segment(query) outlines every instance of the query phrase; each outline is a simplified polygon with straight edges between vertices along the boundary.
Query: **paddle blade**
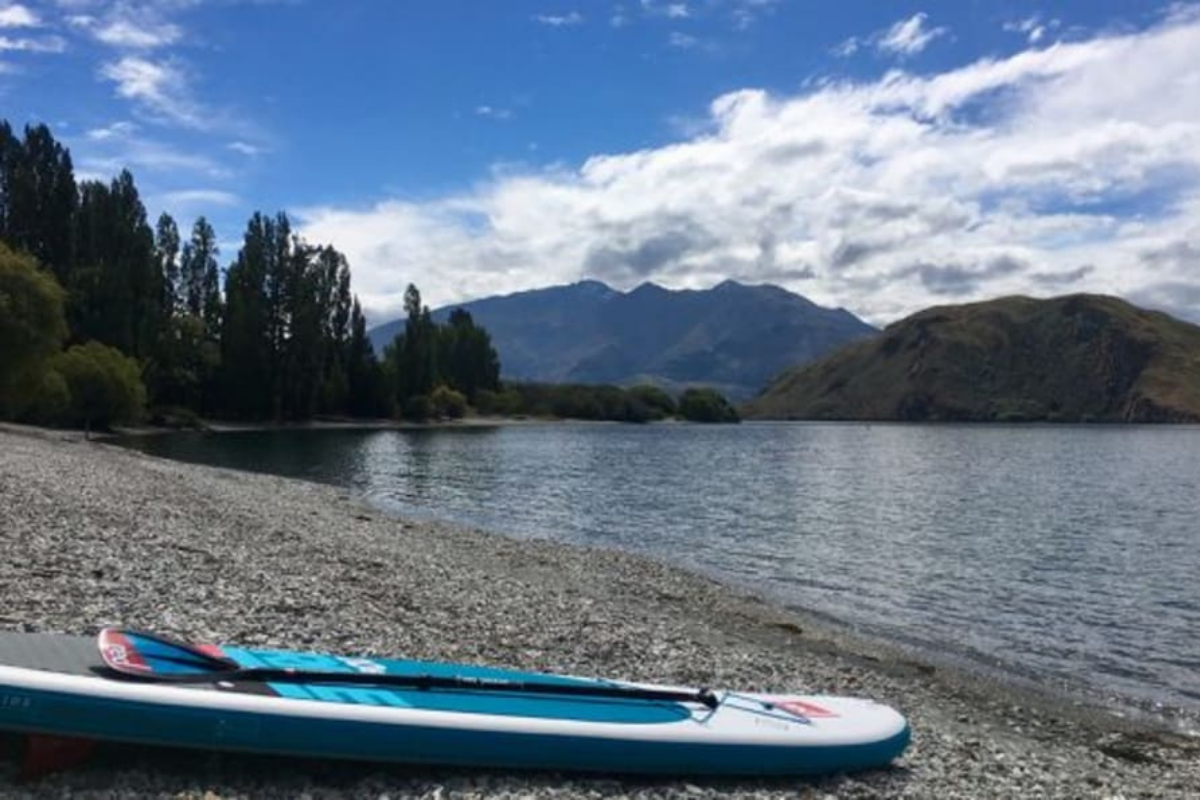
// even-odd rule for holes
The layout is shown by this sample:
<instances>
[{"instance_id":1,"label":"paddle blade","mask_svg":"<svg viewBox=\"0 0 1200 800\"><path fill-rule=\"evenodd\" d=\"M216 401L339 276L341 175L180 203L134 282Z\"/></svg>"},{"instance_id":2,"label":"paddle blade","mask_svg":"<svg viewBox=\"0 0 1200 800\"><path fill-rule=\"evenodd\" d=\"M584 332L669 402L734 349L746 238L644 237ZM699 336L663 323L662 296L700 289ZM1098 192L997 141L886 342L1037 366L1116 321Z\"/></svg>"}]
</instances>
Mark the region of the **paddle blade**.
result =
<instances>
[{"instance_id":1,"label":"paddle blade","mask_svg":"<svg viewBox=\"0 0 1200 800\"><path fill-rule=\"evenodd\" d=\"M226 657L214 646L188 644L155 634L110 628L100 631L97 642L104 664L118 673L145 678L168 675L221 673L239 669L237 663Z\"/></svg>"}]
</instances>

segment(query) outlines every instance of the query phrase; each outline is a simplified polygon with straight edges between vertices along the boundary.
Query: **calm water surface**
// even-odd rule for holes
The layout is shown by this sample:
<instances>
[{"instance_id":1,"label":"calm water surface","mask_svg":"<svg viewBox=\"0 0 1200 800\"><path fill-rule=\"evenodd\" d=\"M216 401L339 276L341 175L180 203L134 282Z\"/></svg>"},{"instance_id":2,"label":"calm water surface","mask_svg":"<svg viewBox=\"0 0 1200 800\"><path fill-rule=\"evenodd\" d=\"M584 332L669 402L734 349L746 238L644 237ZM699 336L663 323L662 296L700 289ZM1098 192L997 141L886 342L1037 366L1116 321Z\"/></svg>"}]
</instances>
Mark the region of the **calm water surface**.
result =
<instances>
[{"instance_id":1,"label":"calm water surface","mask_svg":"<svg viewBox=\"0 0 1200 800\"><path fill-rule=\"evenodd\" d=\"M732 426L563 424L427 431L325 431L186 434L136 439L131 446L167 457L313 479L350 488L384 510L405 516L453 521L493 531L633 550L755 591L948 658L1173 716L1181 710L1185 726L1200 713L1200 427L960 426L759 423Z\"/></svg>"}]
</instances>

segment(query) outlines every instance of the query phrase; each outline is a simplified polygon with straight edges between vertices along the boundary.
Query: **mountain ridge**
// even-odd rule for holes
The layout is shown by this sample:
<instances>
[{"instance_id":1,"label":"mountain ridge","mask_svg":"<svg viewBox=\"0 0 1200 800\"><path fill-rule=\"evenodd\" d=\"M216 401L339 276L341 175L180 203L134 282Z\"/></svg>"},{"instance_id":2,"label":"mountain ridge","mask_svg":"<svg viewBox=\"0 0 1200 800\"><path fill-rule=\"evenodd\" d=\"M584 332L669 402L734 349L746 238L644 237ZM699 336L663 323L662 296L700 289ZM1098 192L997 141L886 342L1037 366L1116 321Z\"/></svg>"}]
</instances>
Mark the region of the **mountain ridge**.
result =
<instances>
[{"instance_id":1,"label":"mountain ridge","mask_svg":"<svg viewBox=\"0 0 1200 800\"><path fill-rule=\"evenodd\" d=\"M823 308L804 297L772 284L748 285L728 279L708 289L668 289L648 281L624 293L592 279L575 283L494 296L438 308L432 315L442 321L454 308L464 308L492 335L505 379L554 383L611 383L623 385L649 381L672 391L698 385L713 387L735 399L746 399L759 391L769 379L792 364L812 360L851 340L874 334L877 330L844 309ZM403 319L373 328L369 335L378 352L403 329Z\"/></svg>"}]
</instances>

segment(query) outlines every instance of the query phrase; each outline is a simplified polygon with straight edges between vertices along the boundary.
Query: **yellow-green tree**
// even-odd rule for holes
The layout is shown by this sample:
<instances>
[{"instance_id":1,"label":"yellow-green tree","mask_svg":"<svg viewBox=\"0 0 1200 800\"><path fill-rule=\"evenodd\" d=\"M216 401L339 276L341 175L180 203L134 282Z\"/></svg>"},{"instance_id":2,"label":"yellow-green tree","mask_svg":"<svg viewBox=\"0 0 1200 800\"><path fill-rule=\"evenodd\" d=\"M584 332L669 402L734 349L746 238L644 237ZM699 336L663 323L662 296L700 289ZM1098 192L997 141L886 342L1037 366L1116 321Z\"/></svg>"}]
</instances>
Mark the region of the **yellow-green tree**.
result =
<instances>
[{"instance_id":1,"label":"yellow-green tree","mask_svg":"<svg viewBox=\"0 0 1200 800\"><path fill-rule=\"evenodd\" d=\"M111 347L92 341L82 345L76 345L53 359L52 368L63 376L70 394L69 421L75 424L82 424L88 432L93 427L107 427L114 423L134 421L141 417L145 407L146 393L137 362Z\"/></svg>"},{"instance_id":2,"label":"yellow-green tree","mask_svg":"<svg viewBox=\"0 0 1200 800\"><path fill-rule=\"evenodd\" d=\"M0 242L0 415L12 417L24 413L40 388L48 359L59 350L68 333L64 313L64 292L52 275L41 269L31 257L17 253Z\"/></svg>"}]
</instances>

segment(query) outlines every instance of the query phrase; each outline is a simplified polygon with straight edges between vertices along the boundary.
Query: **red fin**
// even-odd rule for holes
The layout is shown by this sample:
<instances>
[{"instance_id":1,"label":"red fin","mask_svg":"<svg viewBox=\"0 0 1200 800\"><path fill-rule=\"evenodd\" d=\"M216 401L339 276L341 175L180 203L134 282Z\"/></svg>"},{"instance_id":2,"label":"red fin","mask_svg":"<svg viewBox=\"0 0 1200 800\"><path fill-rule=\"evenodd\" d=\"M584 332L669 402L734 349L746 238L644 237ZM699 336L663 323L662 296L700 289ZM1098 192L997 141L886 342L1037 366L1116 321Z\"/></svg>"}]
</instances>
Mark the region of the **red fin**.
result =
<instances>
[{"instance_id":1,"label":"red fin","mask_svg":"<svg viewBox=\"0 0 1200 800\"><path fill-rule=\"evenodd\" d=\"M31 734L26 737L25 751L18 779L24 781L35 779L58 771L62 771L83 763L90 755L95 745L94 740L37 734Z\"/></svg>"}]
</instances>

